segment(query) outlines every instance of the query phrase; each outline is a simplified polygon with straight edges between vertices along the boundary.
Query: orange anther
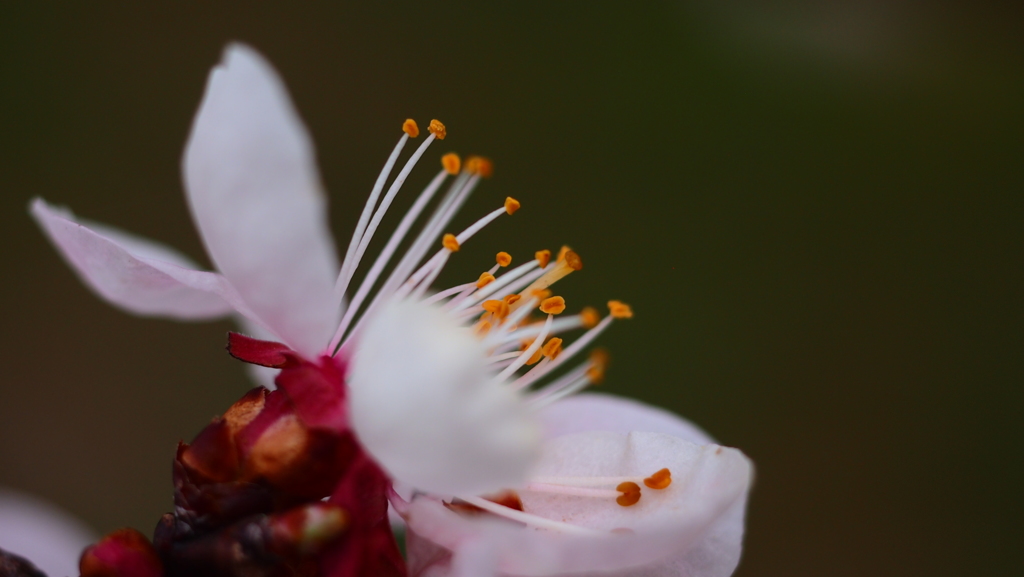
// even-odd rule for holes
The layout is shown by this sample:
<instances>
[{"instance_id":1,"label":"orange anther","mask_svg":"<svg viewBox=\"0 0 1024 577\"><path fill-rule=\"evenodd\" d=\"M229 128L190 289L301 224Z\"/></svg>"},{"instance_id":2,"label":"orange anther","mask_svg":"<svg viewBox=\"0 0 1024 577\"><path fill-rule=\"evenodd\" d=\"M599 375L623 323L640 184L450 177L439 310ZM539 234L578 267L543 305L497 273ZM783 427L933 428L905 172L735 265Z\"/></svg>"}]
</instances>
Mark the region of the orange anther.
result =
<instances>
[{"instance_id":1,"label":"orange anther","mask_svg":"<svg viewBox=\"0 0 1024 577\"><path fill-rule=\"evenodd\" d=\"M448 173L453 175L458 174L461 164L460 156L453 152L444 155L441 160L444 170Z\"/></svg>"},{"instance_id":2,"label":"orange anther","mask_svg":"<svg viewBox=\"0 0 1024 577\"><path fill-rule=\"evenodd\" d=\"M419 133L419 129L417 124L415 120L410 118L405 120L403 124L402 129L410 138L414 138L418 137Z\"/></svg>"},{"instance_id":3,"label":"orange anther","mask_svg":"<svg viewBox=\"0 0 1024 577\"><path fill-rule=\"evenodd\" d=\"M541 301L545 300L551 296L551 291L547 289L533 289L530 293L531 296Z\"/></svg>"},{"instance_id":4,"label":"orange anther","mask_svg":"<svg viewBox=\"0 0 1024 577\"><path fill-rule=\"evenodd\" d=\"M464 169L467 173L472 174L478 174L481 157L473 155L466 158L464 165Z\"/></svg>"},{"instance_id":5,"label":"orange anther","mask_svg":"<svg viewBox=\"0 0 1024 577\"><path fill-rule=\"evenodd\" d=\"M444 124L434 118L429 124L428 131L432 134L439 140L444 140L446 136L446 128Z\"/></svg>"},{"instance_id":6,"label":"orange anther","mask_svg":"<svg viewBox=\"0 0 1024 577\"><path fill-rule=\"evenodd\" d=\"M567 266L576 271L583 269L582 261L578 254L571 250L566 250L563 255L561 255L559 260L565 262Z\"/></svg>"},{"instance_id":7,"label":"orange anther","mask_svg":"<svg viewBox=\"0 0 1024 577\"><path fill-rule=\"evenodd\" d=\"M540 361L543 357L543 352L539 348L526 362L527 365L533 365Z\"/></svg>"},{"instance_id":8,"label":"orange anther","mask_svg":"<svg viewBox=\"0 0 1024 577\"><path fill-rule=\"evenodd\" d=\"M499 266L503 267L507 267L511 263L512 259L511 255L508 253L503 251L496 254L496 261Z\"/></svg>"},{"instance_id":9,"label":"orange anther","mask_svg":"<svg viewBox=\"0 0 1024 577\"><path fill-rule=\"evenodd\" d=\"M600 320L600 316L597 310L592 307L585 307L580 313L580 317L583 327L589 329L595 327Z\"/></svg>"},{"instance_id":10,"label":"orange anther","mask_svg":"<svg viewBox=\"0 0 1024 577\"><path fill-rule=\"evenodd\" d=\"M609 355L605 349L599 348L592 351L590 357L591 366L587 369L586 373L588 378L592 384L599 384L603 381L605 372L609 359Z\"/></svg>"},{"instance_id":11,"label":"orange anther","mask_svg":"<svg viewBox=\"0 0 1024 577\"><path fill-rule=\"evenodd\" d=\"M477 335L485 335L489 332L492 327L491 323L485 320L481 320L476 326L475 331Z\"/></svg>"},{"instance_id":12,"label":"orange anther","mask_svg":"<svg viewBox=\"0 0 1024 577\"><path fill-rule=\"evenodd\" d=\"M567 245L563 245L560 250L557 257L556 261L562 261L565 257L566 253L571 250Z\"/></svg>"},{"instance_id":13,"label":"orange anther","mask_svg":"<svg viewBox=\"0 0 1024 577\"><path fill-rule=\"evenodd\" d=\"M540 349L544 356L551 358L553 360L561 353L562 347L563 339L557 337L553 337L546 343Z\"/></svg>"},{"instance_id":14,"label":"orange anther","mask_svg":"<svg viewBox=\"0 0 1024 577\"><path fill-rule=\"evenodd\" d=\"M616 502L621 506L626 507L634 505L640 500L641 492L640 486L633 482L626 482L619 484L615 489L623 494L616 498Z\"/></svg>"},{"instance_id":15,"label":"orange anther","mask_svg":"<svg viewBox=\"0 0 1024 577\"><path fill-rule=\"evenodd\" d=\"M453 234L448 233L443 236L442 243L443 247L447 249L452 252L456 252L460 249L460 245L457 239Z\"/></svg>"},{"instance_id":16,"label":"orange anther","mask_svg":"<svg viewBox=\"0 0 1024 577\"><path fill-rule=\"evenodd\" d=\"M547 314L560 314L565 310L566 306L563 296L554 296L553 297L547 298L542 301L539 308L543 312Z\"/></svg>"},{"instance_id":17,"label":"orange anther","mask_svg":"<svg viewBox=\"0 0 1024 577\"><path fill-rule=\"evenodd\" d=\"M484 271L480 276L476 284L477 288L482 288L495 280L494 275L489 272Z\"/></svg>"},{"instance_id":18,"label":"orange anther","mask_svg":"<svg viewBox=\"0 0 1024 577\"><path fill-rule=\"evenodd\" d=\"M616 300L612 300L607 303L612 317L619 319L628 319L633 317L633 313L629 305Z\"/></svg>"},{"instance_id":19,"label":"orange anther","mask_svg":"<svg viewBox=\"0 0 1024 577\"><path fill-rule=\"evenodd\" d=\"M545 268L549 263L551 259L551 251L546 249L545 250L537 251L535 254L535 258L539 263L540 268Z\"/></svg>"},{"instance_id":20,"label":"orange anther","mask_svg":"<svg viewBox=\"0 0 1024 577\"><path fill-rule=\"evenodd\" d=\"M511 197L507 197L504 203L504 207L508 215L512 215L521 207L521 203L515 199Z\"/></svg>"},{"instance_id":21,"label":"orange anther","mask_svg":"<svg viewBox=\"0 0 1024 577\"><path fill-rule=\"evenodd\" d=\"M663 468L644 480L644 485L650 488L659 490L667 488L671 483L671 474L669 468Z\"/></svg>"},{"instance_id":22,"label":"orange anther","mask_svg":"<svg viewBox=\"0 0 1024 577\"><path fill-rule=\"evenodd\" d=\"M484 310L492 314L496 317L500 319L507 317L510 311L509 305L503 300L486 300L481 305Z\"/></svg>"},{"instance_id":23,"label":"orange anther","mask_svg":"<svg viewBox=\"0 0 1024 577\"><path fill-rule=\"evenodd\" d=\"M483 157L481 155L479 167L477 165L476 171L479 175L485 178L490 178L495 172L495 163L491 162L489 158Z\"/></svg>"},{"instance_id":24,"label":"orange anther","mask_svg":"<svg viewBox=\"0 0 1024 577\"><path fill-rule=\"evenodd\" d=\"M505 295L504 300L507 304L511 305L520 300L522 295L516 294Z\"/></svg>"}]
</instances>

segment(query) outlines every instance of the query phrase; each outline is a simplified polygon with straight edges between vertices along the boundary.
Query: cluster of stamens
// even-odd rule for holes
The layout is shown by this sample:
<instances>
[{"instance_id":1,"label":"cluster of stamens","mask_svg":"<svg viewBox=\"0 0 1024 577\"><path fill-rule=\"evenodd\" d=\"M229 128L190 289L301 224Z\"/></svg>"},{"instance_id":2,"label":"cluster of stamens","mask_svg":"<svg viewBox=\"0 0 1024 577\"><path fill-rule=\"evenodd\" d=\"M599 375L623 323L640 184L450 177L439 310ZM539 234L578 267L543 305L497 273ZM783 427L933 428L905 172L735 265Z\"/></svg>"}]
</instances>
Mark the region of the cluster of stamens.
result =
<instances>
[{"instance_id":1,"label":"cluster of stamens","mask_svg":"<svg viewBox=\"0 0 1024 577\"><path fill-rule=\"evenodd\" d=\"M583 266L579 254L564 246L554 258L551 250L538 250L531 260L512 268L513 257L507 252L497 252L494 265L473 280L429 294L428 290L451 256L476 233L502 215L513 215L522 205L510 196L499 206L457 234L444 230L479 182L493 173L492 161L475 155L462 160L455 152L442 156L442 170L432 179L407 212L351 297L348 288L375 231L411 171L432 141L446 138L445 125L434 119L427 128L430 133L405 164L382 197L384 187L407 141L420 135L417 123L410 119L403 124L404 133L377 180L359 220L335 286L339 306L344 312L329 350L341 355L359 332L364 321L389 299L414 299L437 305L459 322L472 327L488 351L487 363L496 371L495 381L523 394L531 409L540 409L603 379L609 356L602 350L593 351L589 359L540 388L535 385L585 348L616 319L632 318L631 307L618 301L608 301L609 314L602 319L595 308L587 307L573 315L563 315L567 308L564 297L552 294L550 286ZM623 507L640 501L641 483L653 489L665 488L647 483L652 479L670 478L666 469L649 478L623 478L615 480L574 479L535 481L526 490L615 499ZM391 259L426 207L451 176L449 186L403 256L393 265ZM569 345L557 334L577 329L586 331ZM489 502L485 507L509 508ZM390 264L390 275L382 276Z\"/></svg>"}]
</instances>

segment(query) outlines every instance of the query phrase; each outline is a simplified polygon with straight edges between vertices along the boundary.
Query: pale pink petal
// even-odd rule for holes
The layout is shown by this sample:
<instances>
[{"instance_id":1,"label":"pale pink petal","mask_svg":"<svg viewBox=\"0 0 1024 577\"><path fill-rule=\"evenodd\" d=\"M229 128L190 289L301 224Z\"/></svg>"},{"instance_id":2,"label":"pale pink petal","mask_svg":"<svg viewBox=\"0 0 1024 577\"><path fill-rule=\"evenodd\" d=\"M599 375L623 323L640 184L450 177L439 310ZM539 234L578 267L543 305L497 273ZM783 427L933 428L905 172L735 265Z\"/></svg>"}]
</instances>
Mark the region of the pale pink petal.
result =
<instances>
[{"instance_id":1,"label":"pale pink petal","mask_svg":"<svg viewBox=\"0 0 1024 577\"><path fill-rule=\"evenodd\" d=\"M193 215L209 253L218 270L233 284L247 304L283 342L310 357L324 350L336 326L337 316L333 302L333 284L339 268L332 239L327 227L326 202L315 163L313 145L279 77L261 56L247 46L232 44L225 51L221 64L211 72L202 104L193 124L183 163L186 188Z\"/></svg>"},{"instance_id":2,"label":"pale pink petal","mask_svg":"<svg viewBox=\"0 0 1024 577\"><path fill-rule=\"evenodd\" d=\"M24 494L0 488L0 548L27 559L50 577L78 576L78 560L83 549L96 540L94 534L83 524L54 506Z\"/></svg>"},{"instance_id":3,"label":"pale pink petal","mask_svg":"<svg viewBox=\"0 0 1024 577\"><path fill-rule=\"evenodd\" d=\"M596 432L562 436L548 441L537 474L553 476L650 474L662 466L672 469L674 483L662 492L646 491L639 504L626 508L597 499L522 493L525 510L530 513L598 530L600 535L574 535L527 529L486 519L462 517L429 498L418 498L409 505L408 522L410 530L446 549L457 552L464 544L481 537L498 546L497 565L502 575L555 575L604 571L611 575L640 575L640 570L661 571L696 546L701 545L723 517L734 513L733 507L744 498L751 479L751 464L739 451L714 445L700 445L659 433L627 433ZM417 568L420 560L410 555L410 567ZM628 531L612 533L614 528Z\"/></svg>"},{"instance_id":4,"label":"pale pink petal","mask_svg":"<svg viewBox=\"0 0 1024 577\"><path fill-rule=\"evenodd\" d=\"M583 393L565 399L546 408L541 415L546 434L551 437L589 430L597 430L627 432L633 430L665 433L700 444L712 443L713 439L697 426L668 411L630 399L599 393ZM730 575L738 564L741 554L745 523L746 494L719 519L700 543L689 550L666 561L639 571L634 569L628 574L635 577L676 576L722 577Z\"/></svg>"},{"instance_id":5,"label":"pale pink petal","mask_svg":"<svg viewBox=\"0 0 1024 577\"><path fill-rule=\"evenodd\" d=\"M376 311L358 337L349 361L349 404L354 432L367 450L394 480L421 490L447 495L483 493L522 483L538 453L541 435L536 420L519 396L494 380L485 363L486 351L478 338L440 309L419 302L405 301L386 304Z\"/></svg>"},{"instance_id":6,"label":"pale pink petal","mask_svg":"<svg viewBox=\"0 0 1024 577\"><path fill-rule=\"evenodd\" d=\"M215 273L198 271L187 258L167 247L103 226L102 232L93 230L77 222L69 211L55 208L38 198L31 203L30 212L66 260L88 286L111 303L133 313L193 320L218 318L231 312L233 306L224 298L233 292L224 278Z\"/></svg>"},{"instance_id":7,"label":"pale pink petal","mask_svg":"<svg viewBox=\"0 0 1024 577\"><path fill-rule=\"evenodd\" d=\"M582 393L564 399L545 408L540 415L547 437L551 438L567 434L590 431L606 431L621 432L640 431L664 433L699 444L705 444L715 442L708 434L692 423L668 411L630 399L599 393Z\"/></svg>"}]
</instances>

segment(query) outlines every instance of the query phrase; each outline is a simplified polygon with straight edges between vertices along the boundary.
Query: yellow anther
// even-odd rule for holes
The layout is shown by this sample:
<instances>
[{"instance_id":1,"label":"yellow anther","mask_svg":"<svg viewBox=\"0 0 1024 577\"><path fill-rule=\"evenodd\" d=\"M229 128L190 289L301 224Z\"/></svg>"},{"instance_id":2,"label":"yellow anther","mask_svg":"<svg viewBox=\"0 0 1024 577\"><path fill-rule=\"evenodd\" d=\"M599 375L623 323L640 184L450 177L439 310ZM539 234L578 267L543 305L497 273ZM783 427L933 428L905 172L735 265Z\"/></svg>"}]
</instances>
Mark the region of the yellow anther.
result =
<instances>
[{"instance_id":1,"label":"yellow anther","mask_svg":"<svg viewBox=\"0 0 1024 577\"><path fill-rule=\"evenodd\" d=\"M521 203L515 199L511 197L507 197L504 203L504 207L508 215L512 215L521 207Z\"/></svg>"},{"instance_id":2,"label":"yellow anther","mask_svg":"<svg viewBox=\"0 0 1024 577\"><path fill-rule=\"evenodd\" d=\"M535 258L539 263L540 268L546 268L550 262L551 258L551 251L546 249L545 250L537 251L535 254Z\"/></svg>"},{"instance_id":3,"label":"yellow anther","mask_svg":"<svg viewBox=\"0 0 1024 577\"><path fill-rule=\"evenodd\" d=\"M415 120L410 118L405 120L403 124L402 129L410 138L414 138L418 137L419 133L419 129L417 124Z\"/></svg>"},{"instance_id":4,"label":"yellow anther","mask_svg":"<svg viewBox=\"0 0 1024 577\"><path fill-rule=\"evenodd\" d=\"M558 262L563 263L574 271L578 271L583 268L582 261L578 254L571 250L565 250L559 257Z\"/></svg>"},{"instance_id":5,"label":"yellow anther","mask_svg":"<svg viewBox=\"0 0 1024 577\"><path fill-rule=\"evenodd\" d=\"M490 322L486 320L482 320L475 326L475 330L476 334L482 336L487 334L491 330L492 326Z\"/></svg>"},{"instance_id":6,"label":"yellow anther","mask_svg":"<svg viewBox=\"0 0 1024 577\"><path fill-rule=\"evenodd\" d=\"M562 261L565 257L566 253L570 251L571 249L567 245L563 245L560 250L557 257L556 261Z\"/></svg>"},{"instance_id":7,"label":"yellow anther","mask_svg":"<svg viewBox=\"0 0 1024 577\"><path fill-rule=\"evenodd\" d=\"M461 161L457 153L452 152L444 155L441 160L444 170L448 173L454 175L460 171Z\"/></svg>"},{"instance_id":8,"label":"yellow anther","mask_svg":"<svg viewBox=\"0 0 1024 577\"><path fill-rule=\"evenodd\" d=\"M633 482L626 482L619 484L615 489L623 494L616 498L616 502L621 506L626 507L634 505L640 500L641 492L640 486Z\"/></svg>"},{"instance_id":9,"label":"yellow anther","mask_svg":"<svg viewBox=\"0 0 1024 577\"><path fill-rule=\"evenodd\" d=\"M563 339L557 337L553 337L546 343L540 349L543 355L554 360L562 350Z\"/></svg>"},{"instance_id":10,"label":"yellow anther","mask_svg":"<svg viewBox=\"0 0 1024 577\"><path fill-rule=\"evenodd\" d=\"M590 357L591 366L587 370L586 374L592 384L599 384L603 381L605 372L609 359L609 355L605 349L598 348L592 351Z\"/></svg>"},{"instance_id":11,"label":"yellow anther","mask_svg":"<svg viewBox=\"0 0 1024 577\"><path fill-rule=\"evenodd\" d=\"M434 118L429 124L428 131L432 134L439 140L444 140L446 136L446 128L444 124Z\"/></svg>"},{"instance_id":12,"label":"yellow anther","mask_svg":"<svg viewBox=\"0 0 1024 577\"><path fill-rule=\"evenodd\" d=\"M543 300L540 305L540 310L546 314L552 314L556 315L561 313L565 310L566 306L564 298L560 296L553 296Z\"/></svg>"},{"instance_id":13,"label":"yellow anther","mask_svg":"<svg viewBox=\"0 0 1024 577\"><path fill-rule=\"evenodd\" d=\"M447 249L452 252L456 252L460 249L460 245L456 237L452 233L448 233L443 236L442 243L443 247Z\"/></svg>"},{"instance_id":14,"label":"yellow anther","mask_svg":"<svg viewBox=\"0 0 1024 577\"><path fill-rule=\"evenodd\" d=\"M600 320L600 316L597 310L592 307L585 307L580 313L580 317L583 327L589 329L595 327Z\"/></svg>"},{"instance_id":15,"label":"yellow anther","mask_svg":"<svg viewBox=\"0 0 1024 577\"><path fill-rule=\"evenodd\" d=\"M511 294L505 296L503 300L508 304L511 305L515 303L521 299L521 295L517 294Z\"/></svg>"},{"instance_id":16,"label":"yellow anther","mask_svg":"<svg viewBox=\"0 0 1024 577\"><path fill-rule=\"evenodd\" d=\"M481 305L484 310L492 314L499 319L502 319L508 316L510 309L508 303L503 300L486 300Z\"/></svg>"},{"instance_id":17,"label":"yellow anther","mask_svg":"<svg viewBox=\"0 0 1024 577\"><path fill-rule=\"evenodd\" d=\"M629 305L616 300L612 300L607 303L612 317L619 319L628 319L633 317L633 313Z\"/></svg>"},{"instance_id":18,"label":"yellow anther","mask_svg":"<svg viewBox=\"0 0 1024 577\"><path fill-rule=\"evenodd\" d=\"M493 174L493 162L489 159L485 157L480 157L479 165L478 170L479 175L483 178L490 178Z\"/></svg>"},{"instance_id":19,"label":"yellow anther","mask_svg":"<svg viewBox=\"0 0 1024 577\"><path fill-rule=\"evenodd\" d=\"M644 485L653 489L659 490L667 488L671 483L671 471L667 468L663 468L644 480Z\"/></svg>"},{"instance_id":20,"label":"yellow anther","mask_svg":"<svg viewBox=\"0 0 1024 577\"><path fill-rule=\"evenodd\" d=\"M503 251L496 254L496 263L503 268L508 266L512 262L512 258L510 254Z\"/></svg>"},{"instance_id":21,"label":"yellow anther","mask_svg":"<svg viewBox=\"0 0 1024 577\"><path fill-rule=\"evenodd\" d=\"M543 301L551 296L551 291L546 289L534 289L530 291L530 295L540 301Z\"/></svg>"},{"instance_id":22,"label":"yellow anther","mask_svg":"<svg viewBox=\"0 0 1024 577\"><path fill-rule=\"evenodd\" d=\"M480 276L476 284L477 288L482 288L495 280L494 275L489 272L484 271Z\"/></svg>"}]
</instances>

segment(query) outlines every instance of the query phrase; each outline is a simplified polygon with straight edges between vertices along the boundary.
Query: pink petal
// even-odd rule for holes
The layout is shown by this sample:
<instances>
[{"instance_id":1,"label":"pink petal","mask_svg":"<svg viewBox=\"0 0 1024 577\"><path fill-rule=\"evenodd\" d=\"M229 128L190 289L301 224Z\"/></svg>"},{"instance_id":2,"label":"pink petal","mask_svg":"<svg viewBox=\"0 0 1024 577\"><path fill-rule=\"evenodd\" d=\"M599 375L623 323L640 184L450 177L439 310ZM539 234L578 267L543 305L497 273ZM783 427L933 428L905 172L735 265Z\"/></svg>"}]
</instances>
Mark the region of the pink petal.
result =
<instances>
[{"instance_id":1,"label":"pink petal","mask_svg":"<svg viewBox=\"0 0 1024 577\"><path fill-rule=\"evenodd\" d=\"M214 273L194 270L194 265L185 257L167 247L106 227L98 227L101 233L78 223L69 211L54 208L38 197L31 202L30 211L43 230L83 281L101 296L113 304L136 314L162 316L190 320L212 319L228 314L233 309L226 297L230 299L233 291L224 278Z\"/></svg>"},{"instance_id":2,"label":"pink petal","mask_svg":"<svg viewBox=\"0 0 1024 577\"><path fill-rule=\"evenodd\" d=\"M540 414L546 436L550 438L568 434L590 431L606 431L621 432L640 431L665 433L682 439L701 444L714 443L710 436L697 426L668 411L630 399L599 393L582 393L564 399L545 408Z\"/></svg>"},{"instance_id":3,"label":"pink petal","mask_svg":"<svg viewBox=\"0 0 1024 577\"><path fill-rule=\"evenodd\" d=\"M530 575L559 575L566 573L607 571L609 575L670 575L667 570L688 551L701 545L744 497L751 478L750 462L738 451L713 445L697 445L660 433L620 433L598 432L559 437L548 442L538 473L546 475L607 474L631 474L664 464L673 470L674 483L659 496L645 493L639 504L629 508L589 499L589 504L573 503L583 498L558 497L564 501L556 503L521 494L527 512L598 529L604 533L596 536L560 534L549 531L535 531L482 518L464 518L429 498L416 498L409 506L407 523L411 531L457 554L465 544L483 538L497 545L497 565L501 574ZM701 564L699 559L690 564L718 570L722 565L715 562ZM438 557L432 556L432 571L440 575ZM410 555L410 568L415 572L419 567L419 560ZM689 575L704 577L722 574L696 572ZM628 528L629 533L610 533L613 528Z\"/></svg>"},{"instance_id":4,"label":"pink petal","mask_svg":"<svg viewBox=\"0 0 1024 577\"><path fill-rule=\"evenodd\" d=\"M96 539L92 532L77 520L51 505L26 495L0 488L0 548L25 558L51 577L78 575L78 560L84 548Z\"/></svg>"},{"instance_id":5,"label":"pink petal","mask_svg":"<svg viewBox=\"0 0 1024 577\"><path fill-rule=\"evenodd\" d=\"M251 48L233 43L225 51L222 63L211 72L202 103L194 122L183 162L184 179L192 212L212 260L252 309L281 340L310 359L325 348L337 322L332 288L339 268L326 220L326 202L315 163L313 145L281 81L267 62Z\"/></svg>"}]
</instances>

